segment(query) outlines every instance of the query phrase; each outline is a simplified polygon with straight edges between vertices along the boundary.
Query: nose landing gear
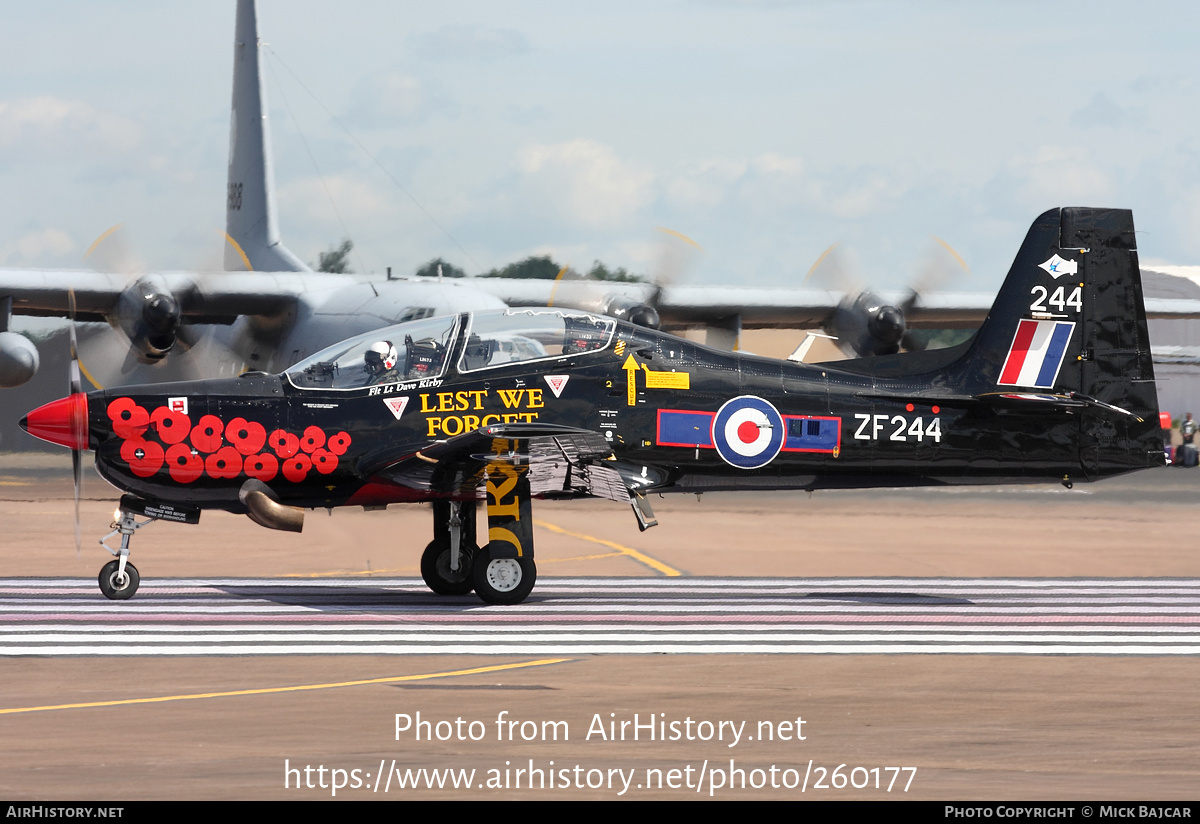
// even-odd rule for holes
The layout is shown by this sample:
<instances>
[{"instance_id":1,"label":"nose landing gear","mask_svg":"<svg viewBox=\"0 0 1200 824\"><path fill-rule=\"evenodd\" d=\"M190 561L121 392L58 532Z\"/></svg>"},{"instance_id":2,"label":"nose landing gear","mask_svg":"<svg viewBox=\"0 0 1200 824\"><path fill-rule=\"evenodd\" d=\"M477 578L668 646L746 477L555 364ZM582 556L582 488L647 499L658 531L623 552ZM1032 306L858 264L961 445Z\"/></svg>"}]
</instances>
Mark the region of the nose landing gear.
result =
<instances>
[{"instance_id":1,"label":"nose landing gear","mask_svg":"<svg viewBox=\"0 0 1200 824\"><path fill-rule=\"evenodd\" d=\"M118 559L104 565L99 574L98 580L101 591L109 600L127 600L135 594L140 583L140 576L135 566L128 561L130 539L134 532L157 519L151 517L141 523L137 521L133 512L120 508L117 512L117 519L112 523L113 531L100 540L100 544ZM121 535L121 544L117 550L109 546L106 541L117 535Z\"/></svg>"}]
</instances>

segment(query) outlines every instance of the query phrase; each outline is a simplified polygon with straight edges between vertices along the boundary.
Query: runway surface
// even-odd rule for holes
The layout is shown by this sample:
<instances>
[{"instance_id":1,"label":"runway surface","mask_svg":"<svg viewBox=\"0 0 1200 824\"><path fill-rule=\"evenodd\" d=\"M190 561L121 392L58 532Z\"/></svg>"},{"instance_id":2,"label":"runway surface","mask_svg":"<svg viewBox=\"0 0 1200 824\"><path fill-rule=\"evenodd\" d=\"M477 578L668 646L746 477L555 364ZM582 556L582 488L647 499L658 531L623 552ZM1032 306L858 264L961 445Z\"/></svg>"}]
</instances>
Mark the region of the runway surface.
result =
<instances>
[{"instance_id":1,"label":"runway surface","mask_svg":"<svg viewBox=\"0 0 1200 824\"><path fill-rule=\"evenodd\" d=\"M472 596L449 598L430 594L418 578L313 580L226 578L150 580L130 602L106 602L91 579L0 579L0 656L386 655L557 655L666 653L1200 655L1200 579L674 578L553 578L545 580L527 602L514 608L487 607Z\"/></svg>"}]
</instances>

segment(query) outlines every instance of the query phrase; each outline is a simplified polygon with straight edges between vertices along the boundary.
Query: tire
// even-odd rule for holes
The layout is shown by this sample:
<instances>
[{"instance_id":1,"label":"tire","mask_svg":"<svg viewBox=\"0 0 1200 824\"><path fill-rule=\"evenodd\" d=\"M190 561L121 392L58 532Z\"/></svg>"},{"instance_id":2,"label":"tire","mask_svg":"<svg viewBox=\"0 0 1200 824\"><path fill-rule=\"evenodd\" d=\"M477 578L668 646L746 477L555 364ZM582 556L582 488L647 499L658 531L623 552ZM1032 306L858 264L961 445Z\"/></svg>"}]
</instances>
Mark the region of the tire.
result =
<instances>
[{"instance_id":1,"label":"tire","mask_svg":"<svg viewBox=\"0 0 1200 824\"><path fill-rule=\"evenodd\" d=\"M536 581L536 567L533 559L523 558L498 558L483 560L489 557L485 553L474 566L472 572L476 595L486 603L498 605L518 604L525 600L532 590Z\"/></svg>"},{"instance_id":2,"label":"tire","mask_svg":"<svg viewBox=\"0 0 1200 824\"><path fill-rule=\"evenodd\" d=\"M471 592L474 587L472 576L472 561L478 551L477 547L465 545L460 550L460 571L456 573L450 569L450 557L451 551L449 545L434 541L427 546L423 553L421 561L421 573L426 584L433 593L444 595L464 595Z\"/></svg>"},{"instance_id":3,"label":"tire","mask_svg":"<svg viewBox=\"0 0 1200 824\"><path fill-rule=\"evenodd\" d=\"M135 566L127 562L125 568L125 581L121 582L117 580L119 561L113 560L103 566L99 574L98 581L101 591L109 600L129 600L136 592L140 583L140 576Z\"/></svg>"}]
</instances>

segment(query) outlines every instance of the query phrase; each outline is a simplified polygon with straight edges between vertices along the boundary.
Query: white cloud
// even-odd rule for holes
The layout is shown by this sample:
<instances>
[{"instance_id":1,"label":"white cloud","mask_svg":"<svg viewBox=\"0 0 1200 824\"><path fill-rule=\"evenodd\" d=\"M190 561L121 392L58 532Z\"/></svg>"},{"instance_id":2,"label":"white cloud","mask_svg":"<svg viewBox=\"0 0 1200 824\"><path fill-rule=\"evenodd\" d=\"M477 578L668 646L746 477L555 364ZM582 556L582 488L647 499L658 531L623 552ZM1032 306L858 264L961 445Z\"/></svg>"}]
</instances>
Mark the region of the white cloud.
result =
<instances>
[{"instance_id":1,"label":"white cloud","mask_svg":"<svg viewBox=\"0 0 1200 824\"><path fill-rule=\"evenodd\" d=\"M353 232L356 228L394 223L396 216L396 198L386 193L382 193L370 184L346 175L337 175L321 179L307 178L293 182L279 190L278 201L288 204L288 218L303 222L307 226L320 226L326 231L340 231L339 217Z\"/></svg>"},{"instance_id":2,"label":"white cloud","mask_svg":"<svg viewBox=\"0 0 1200 824\"><path fill-rule=\"evenodd\" d=\"M431 33L414 38L418 56L424 59L462 59L485 62L528 53L531 47L524 35L514 30L489 28L477 25L446 25Z\"/></svg>"},{"instance_id":3,"label":"white cloud","mask_svg":"<svg viewBox=\"0 0 1200 824\"><path fill-rule=\"evenodd\" d=\"M611 147L589 140L578 139L562 143L530 146L520 152L517 161L519 170L523 176L521 184L527 195L541 199L549 212L576 223L592 227L611 226L626 222L653 199L654 174L639 165L621 160Z\"/></svg>"},{"instance_id":4,"label":"white cloud","mask_svg":"<svg viewBox=\"0 0 1200 824\"><path fill-rule=\"evenodd\" d=\"M6 265L27 264L53 257L62 258L75 250L75 244L64 230L53 228L48 228L29 233L7 244L0 248L0 261Z\"/></svg>"},{"instance_id":5,"label":"white cloud","mask_svg":"<svg viewBox=\"0 0 1200 824\"><path fill-rule=\"evenodd\" d=\"M1038 148L1033 154L1014 157L1008 164L1009 171L1019 182L1021 191L1026 201L1040 206L1073 203L1099 202L1109 197L1112 190L1112 183L1108 175L1089 156L1086 150L1048 145Z\"/></svg>"},{"instance_id":6,"label":"white cloud","mask_svg":"<svg viewBox=\"0 0 1200 824\"><path fill-rule=\"evenodd\" d=\"M0 146L27 151L34 149L55 148L84 142L90 149L98 145L124 151L135 148L141 142L141 133L136 124L120 115L101 111L82 101L43 96L10 101L0 101Z\"/></svg>"},{"instance_id":7,"label":"white cloud","mask_svg":"<svg viewBox=\"0 0 1200 824\"><path fill-rule=\"evenodd\" d=\"M357 88L348 115L351 120L362 125L375 128L421 123L437 112L454 108L454 102L444 90L400 69L394 68L374 73L366 78Z\"/></svg>"}]
</instances>

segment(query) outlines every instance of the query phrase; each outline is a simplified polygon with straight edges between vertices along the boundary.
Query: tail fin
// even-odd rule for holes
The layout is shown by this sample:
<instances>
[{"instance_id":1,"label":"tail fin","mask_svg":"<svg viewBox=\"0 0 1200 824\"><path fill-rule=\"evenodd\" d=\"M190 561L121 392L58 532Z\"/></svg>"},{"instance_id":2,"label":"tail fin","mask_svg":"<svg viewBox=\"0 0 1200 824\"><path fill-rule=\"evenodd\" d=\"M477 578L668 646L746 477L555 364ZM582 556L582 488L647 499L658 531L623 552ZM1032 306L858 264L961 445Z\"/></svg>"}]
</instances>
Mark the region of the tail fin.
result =
<instances>
[{"instance_id":1,"label":"tail fin","mask_svg":"<svg viewBox=\"0 0 1200 824\"><path fill-rule=\"evenodd\" d=\"M973 395L1039 393L1070 395L1086 402L1080 414L1080 457L1085 470L1118 463L1131 469L1162 464L1162 443L1158 425L1158 405L1131 211L1118 209L1064 208L1046 212L1033 223L989 314L963 358L955 366L955 383Z\"/></svg>"},{"instance_id":2,"label":"tail fin","mask_svg":"<svg viewBox=\"0 0 1200 824\"><path fill-rule=\"evenodd\" d=\"M261 81L261 49L257 31L255 0L238 0L235 38L230 152L228 175L225 268L230 271L309 271L309 267L281 244L273 195L274 185L264 87Z\"/></svg>"}]
</instances>

